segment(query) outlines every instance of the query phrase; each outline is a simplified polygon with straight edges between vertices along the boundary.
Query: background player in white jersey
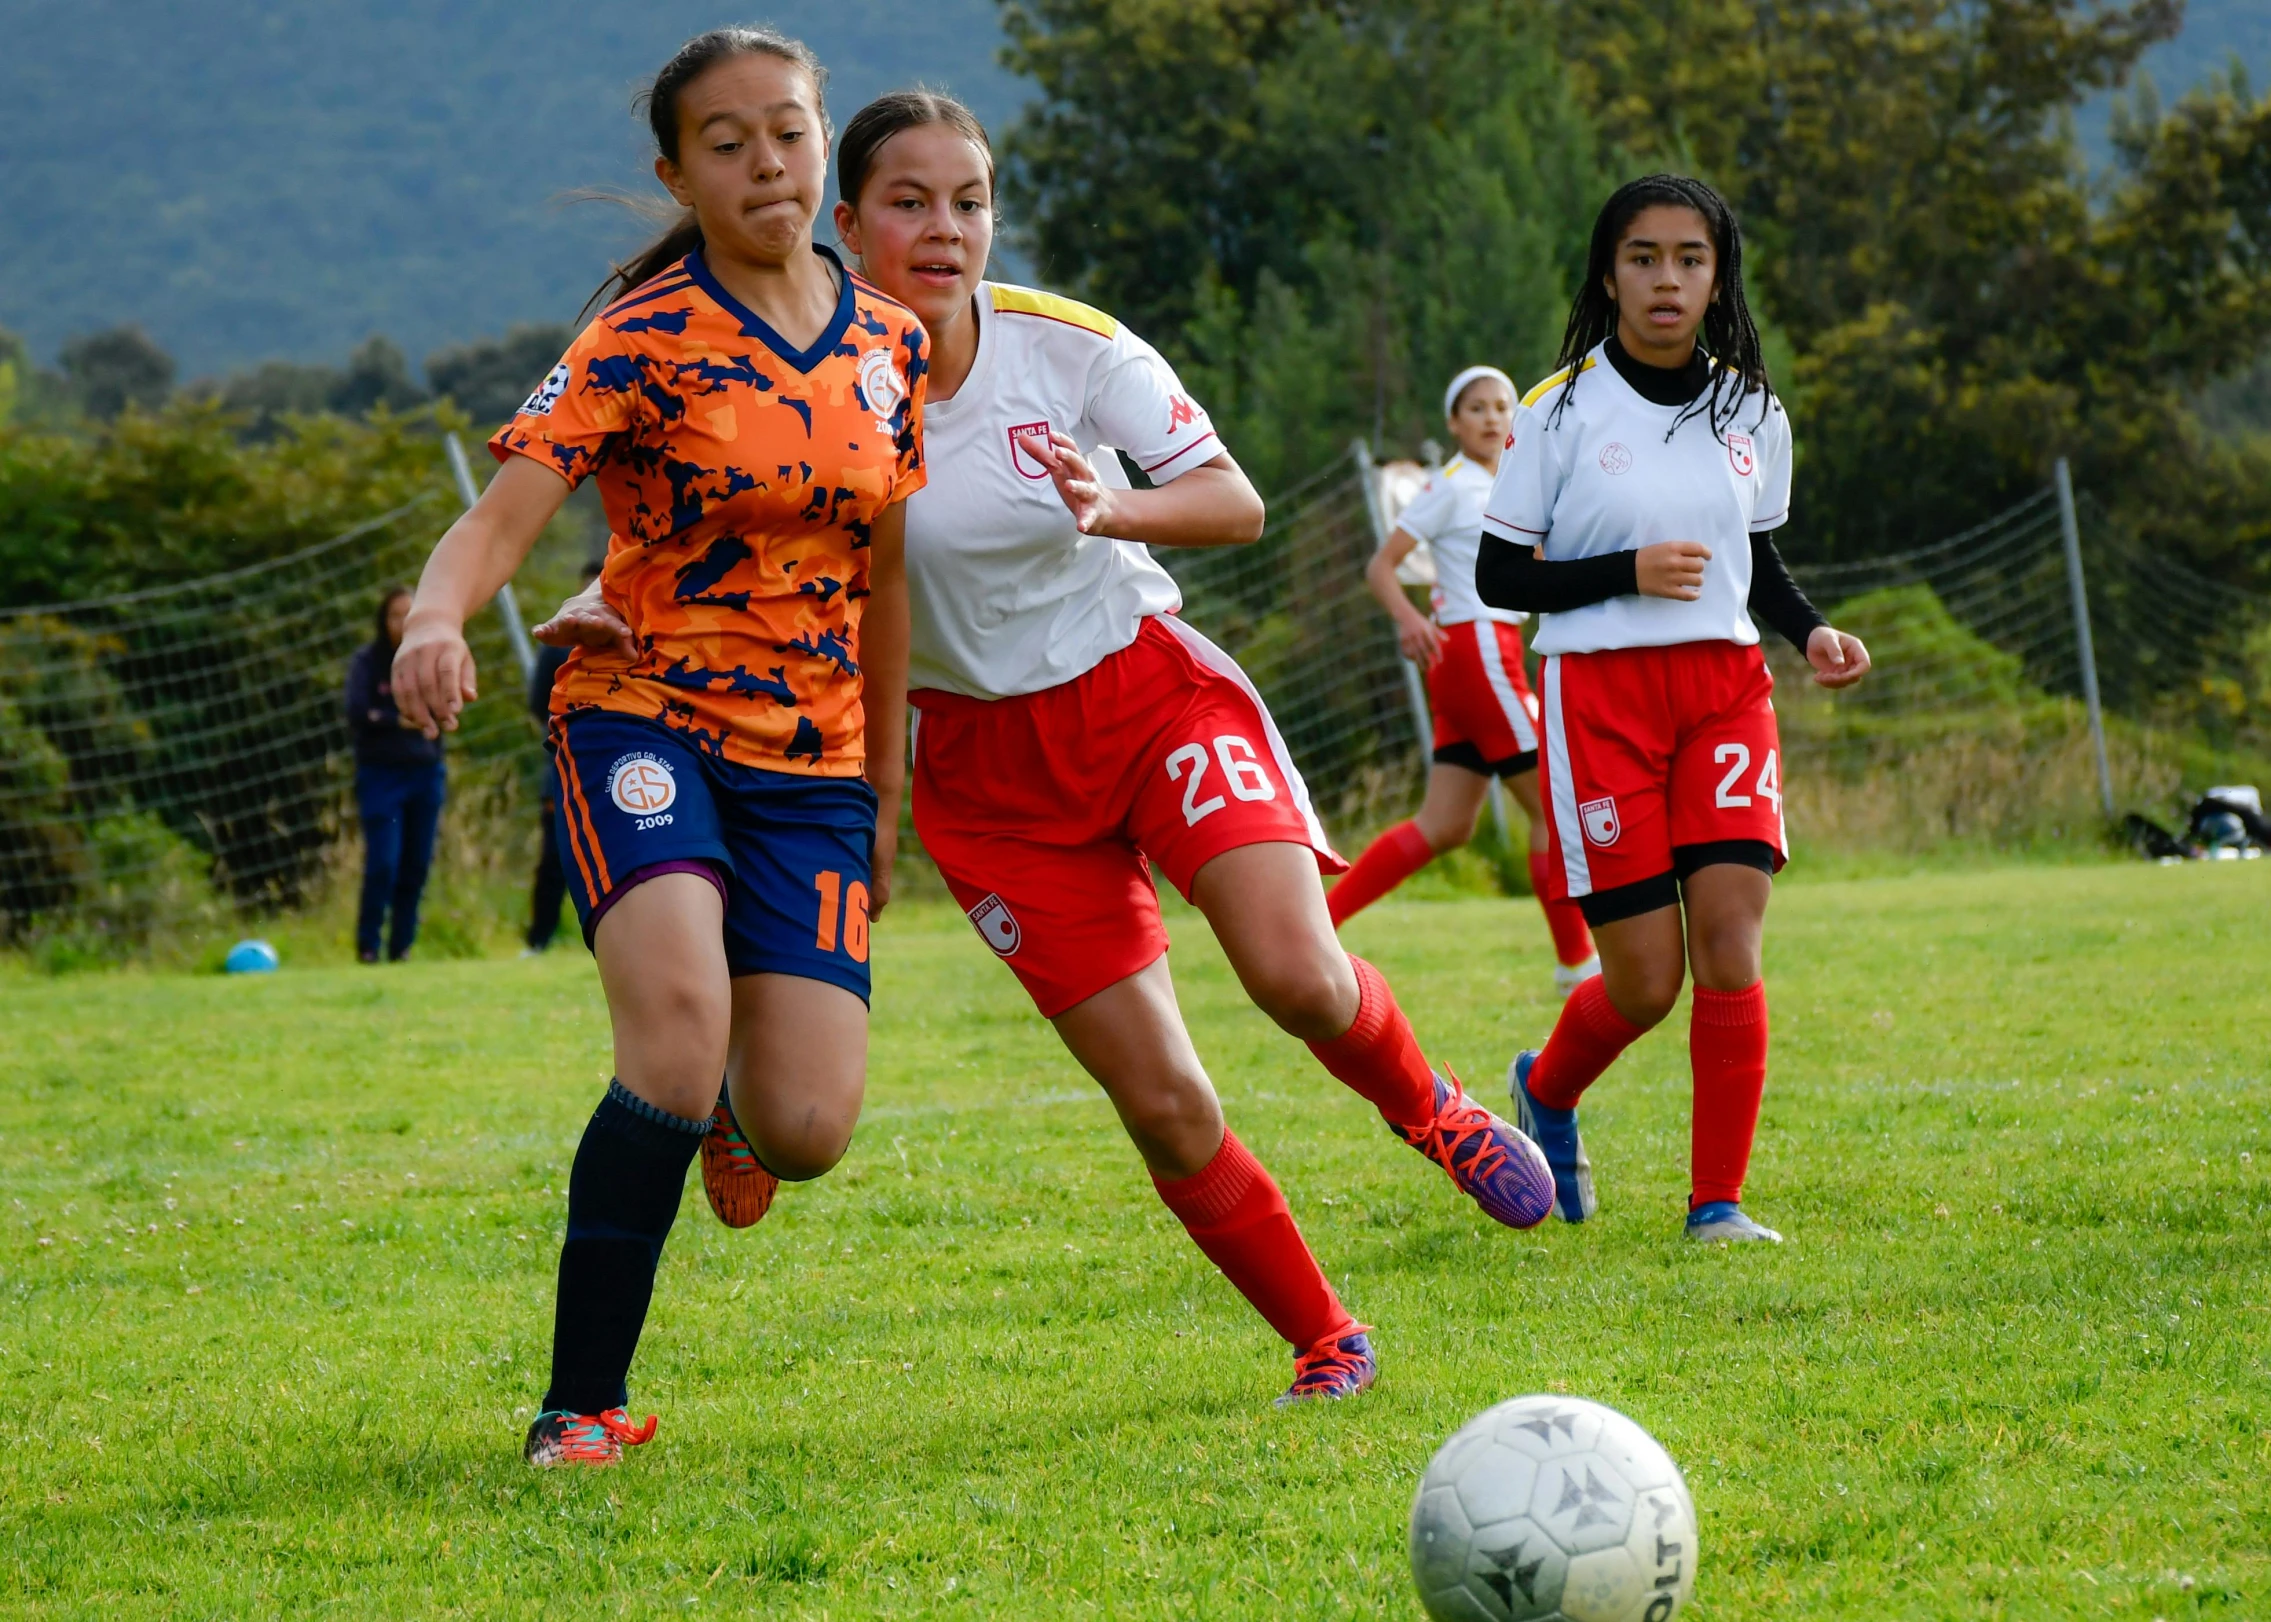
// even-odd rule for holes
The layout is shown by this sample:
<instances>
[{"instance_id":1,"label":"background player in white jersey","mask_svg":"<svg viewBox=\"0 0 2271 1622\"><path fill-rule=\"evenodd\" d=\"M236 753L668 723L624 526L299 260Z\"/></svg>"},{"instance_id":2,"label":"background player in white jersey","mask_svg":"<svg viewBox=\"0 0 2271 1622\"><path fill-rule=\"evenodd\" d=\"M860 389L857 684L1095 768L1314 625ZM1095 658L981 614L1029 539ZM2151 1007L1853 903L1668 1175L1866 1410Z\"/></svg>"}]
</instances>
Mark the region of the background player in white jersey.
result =
<instances>
[{"instance_id":1,"label":"background player in white jersey","mask_svg":"<svg viewBox=\"0 0 2271 1622\"><path fill-rule=\"evenodd\" d=\"M910 517L916 832L959 902L1114 1104L1165 1202L1204 1252L1295 1350L1292 1398L1348 1396L1374 1377L1368 1333L1339 1303L1268 1173L1231 1132L1179 1016L1151 872L1154 863L1207 917L1249 996L1499 1222L1524 1228L1544 1219L1553 1198L1550 1174L1535 1146L1431 1069L1383 979L1338 947L1317 875L1340 869L1266 709L1233 661L1174 617L1180 593L1144 547L1248 543L1262 531L1263 505L1198 406L1157 352L1106 314L1065 298L983 280L993 232L993 162L982 126L952 99L921 91L884 96L852 119L838 140L838 233L872 283L915 308L932 340L923 427L932 501ZM1130 490L1112 449L1134 461L1155 487Z\"/></svg>"},{"instance_id":2,"label":"background player in white jersey","mask_svg":"<svg viewBox=\"0 0 2271 1622\"><path fill-rule=\"evenodd\" d=\"M1629 1043L1670 1013L1688 968L1695 980L1689 1035L1694 1089L1688 1235L1704 1239L1779 1239L1739 1208L1765 1080L1768 1031L1759 942L1773 874L1785 860L1778 735L1754 612L1804 651L1820 684L1836 689L1859 680L1870 664L1860 642L1828 626L1792 583L1769 534L1788 520L1793 451L1787 416L1771 389L1742 288L1740 231L1729 207L1709 185L1660 174L1621 187L1599 214L1557 372L1524 400L1485 510L1477 584L1489 604L1540 612L1547 818L1555 852L1551 885L1580 904L1599 942L1603 973L1571 996L1544 1051L1516 1056L1508 1080L1525 1123L1554 1164L1557 1210L1573 1222L1595 1209L1590 1167L1575 1125L1577 1099Z\"/></svg>"},{"instance_id":3,"label":"background player in white jersey","mask_svg":"<svg viewBox=\"0 0 2271 1622\"><path fill-rule=\"evenodd\" d=\"M1528 615L1491 608L1475 593L1474 576L1483 507L1501 459L1515 402L1513 382L1494 366L1473 366L1454 376L1444 395L1447 423L1460 450L1398 516L1395 527L1365 569L1367 584L1396 626L1401 652L1427 675L1434 730L1432 764L1423 804L1413 818L1389 828L1373 841L1328 896L1336 927L1443 852L1471 839L1492 775L1503 779L1527 818L1532 885L1547 919L1557 956L1556 988L1564 995L1599 968L1589 932L1576 904L1549 896L1546 837L1538 788L1539 707L1526 675L1520 624ZM1431 616L1420 614L1406 595L1396 569L1424 542L1437 565Z\"/></svg>"}]
</instances>

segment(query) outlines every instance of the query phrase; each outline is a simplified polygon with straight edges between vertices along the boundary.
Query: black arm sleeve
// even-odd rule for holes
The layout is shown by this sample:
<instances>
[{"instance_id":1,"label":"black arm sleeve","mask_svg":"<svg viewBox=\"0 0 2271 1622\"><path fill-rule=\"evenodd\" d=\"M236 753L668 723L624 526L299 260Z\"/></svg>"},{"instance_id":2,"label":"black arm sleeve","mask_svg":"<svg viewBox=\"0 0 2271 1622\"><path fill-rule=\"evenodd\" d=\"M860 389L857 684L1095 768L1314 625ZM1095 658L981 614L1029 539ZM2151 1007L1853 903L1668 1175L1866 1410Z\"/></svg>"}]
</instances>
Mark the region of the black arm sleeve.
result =
<instances>
[{"instance_id":1,"label":"black arm sleeve","mask_svg":"<svg viewBox=\"0 0 2271 1622\"><path fill-rule=\"evenodd\" d=\"M350 663L344 698L344 710L352 735L359 740L372 731L370 712L376 701L376 677L368 646L357 650Z\"/></svg>"},{"instance_id":2,"label":"black arm sleeve","mask_svg":"<svg viewBox=\"0 0 2271 1622\"><path fill-rule=\"evenodd\" d=\"M1805 650L1812 631L1829 623L1794 582L1769 532L1761 531L1750 535L1752 571L1748 607L1754 620L1761 620L1801 651Z\"/></svg>"},{"instance_id":3,"label":"black arm sleeve","mask_svg":"<svg viewBox=\"0 0 2271 1622\"><path fill-rule=\"evenodd\" d=\"M1534 557L1532 547L1486 532L1482 535L1475 576L1478 594L1491 607L1514 612L1564 612L1620 596L1637 594L1636 553L1630 550L1568 561L1546 561Z\"/></svg>"}]
</instances>

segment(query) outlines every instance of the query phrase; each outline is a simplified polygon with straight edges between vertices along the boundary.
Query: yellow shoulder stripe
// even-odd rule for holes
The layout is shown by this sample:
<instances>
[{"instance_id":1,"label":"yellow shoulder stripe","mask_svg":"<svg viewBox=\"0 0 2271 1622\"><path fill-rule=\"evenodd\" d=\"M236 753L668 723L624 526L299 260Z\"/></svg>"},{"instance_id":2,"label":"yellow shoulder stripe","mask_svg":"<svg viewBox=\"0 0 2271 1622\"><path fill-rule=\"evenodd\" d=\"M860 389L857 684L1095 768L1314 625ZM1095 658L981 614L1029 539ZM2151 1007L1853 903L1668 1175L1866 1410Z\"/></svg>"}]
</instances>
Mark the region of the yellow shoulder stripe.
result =
<instances>
[{"instance_id":1,"label":"yellow shoulder stripe","mask_svg":"<svg viewBox=\"0 0 2271 1622\"><path fill-rule=\"evenodd\" d=\"M1525 407L1535 406L1541 399L1555 388L1585 370L1589 370L1598 363L1589 355L1576 367L1563 369L1548 377L1523 396L1522 403Z\"/></svg>"},{"instance_id":2,"label":"yellow shoulder stripe","mask_svg":"<svg viewBox=\"0 0 2271 1622\"><path fill-rule=\"evenodd\" d=\"M1105 339L1115 338L1120 325L1115 318L1084 303L1048 292L1011 285L995 284L992 289L992 305L997 312L1030 315L1054 320L1083 329Z\"/></svg>"}]
</instances>

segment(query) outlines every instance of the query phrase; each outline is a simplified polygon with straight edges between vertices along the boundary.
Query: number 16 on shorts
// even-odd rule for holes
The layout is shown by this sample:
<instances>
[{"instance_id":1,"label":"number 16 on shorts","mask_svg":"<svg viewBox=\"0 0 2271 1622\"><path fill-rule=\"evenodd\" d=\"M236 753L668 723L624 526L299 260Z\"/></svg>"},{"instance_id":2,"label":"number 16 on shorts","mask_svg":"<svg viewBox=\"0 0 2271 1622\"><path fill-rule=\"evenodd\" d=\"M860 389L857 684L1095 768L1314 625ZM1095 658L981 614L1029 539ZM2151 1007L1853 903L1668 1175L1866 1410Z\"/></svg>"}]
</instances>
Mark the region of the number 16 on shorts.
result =
<instances>
[{"instance_id":1,"label":"number 16 on shorts","mask_svg":"<svg viewBox=\"0 0 2271 1622\"><path fill-rule=\"evenodd\" d=\"M870 947L869 891L865 884L857 879L846 885L840 871L824 871L815 875L813 886L818 900L815 948L824 953L841 950L855 962L867 963Z\"/></svg>"}]
</instances>

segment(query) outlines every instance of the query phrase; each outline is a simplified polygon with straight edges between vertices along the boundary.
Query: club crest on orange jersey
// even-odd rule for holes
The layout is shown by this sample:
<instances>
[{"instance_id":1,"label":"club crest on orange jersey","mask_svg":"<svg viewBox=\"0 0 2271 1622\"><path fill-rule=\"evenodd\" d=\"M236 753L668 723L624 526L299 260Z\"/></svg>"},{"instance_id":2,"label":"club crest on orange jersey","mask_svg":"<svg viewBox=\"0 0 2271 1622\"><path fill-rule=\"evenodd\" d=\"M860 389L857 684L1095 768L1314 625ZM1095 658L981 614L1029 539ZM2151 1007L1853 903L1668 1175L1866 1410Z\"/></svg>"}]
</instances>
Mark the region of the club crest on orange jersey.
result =
<instances>
[{"instance_id":1,"label":"club crest on orange jersey","mask_svg":"<svg viewBox=\"0 0 2271 1622\"><path fill-rule=\"evenodd\" d=\"M1050 424L1044 420L1012 426L1007 429L1013 466L1020 475L1029 480L1040 481L1049 478L1048 469L1033 453L1025 441L1029 439L1048 440L1050 433Z\"/></svg>"},{"instance_id":2,"label":"club crest on orange jersey","mask_svg":"<svg viewBox=\"0 0 2271 1622\"><path fill-rule=\"evenodd\" d=\"M1756 469L1752 437L1739 433L1730 433L1727 440L1728 452L1731 464L1738 476L1749 477Z\"/></svg>"},{"instance_id":3,"label":"club crest on orange jersey","mask_svg":"<svg viewBox=\"0 0 2271 1622\"><path fill-rule=\"evenodd\" d=\"M860 360L857 375L860 392L876 419L878 430L889 431L888 419L908 394L889 348L879 347L867 350Z\"/></svg>"},{"instance_id":4,"label":"club crest on orange jersey","mask_svg":"<svg viewBox=\"0 0 2271 1622\"><path fill-rule=\"evenodd\" d=\"M571 369L565 360L556 365L520 409L520 415L550 415L570 380Z\"/></svg>"},{"instance_id":5,"label":"club crest on orange jersey","mask_svg":"<svg viewBox=\"0 0 2271 1622\"><path fill-rule=\"evenodd\" d=\"M1000 956L1005 958L1015 954L1021 943L1021 929L1013 915L997 895L988 893L967 915L982 938Z\"/></svg>"},{"instance_id":6,"label":"club crest on orange jersey","mask_svg":"<svg viewBox=\"0 0 2271 1622\"><path fill-rule=\"evenodd\" d=\"M1604 847L1615 844L1622 830L1614 797L1604 797L1581 803L1578 808L1580 819L1586 838L1594 845Z\"/></svg>"}]
</instances>

